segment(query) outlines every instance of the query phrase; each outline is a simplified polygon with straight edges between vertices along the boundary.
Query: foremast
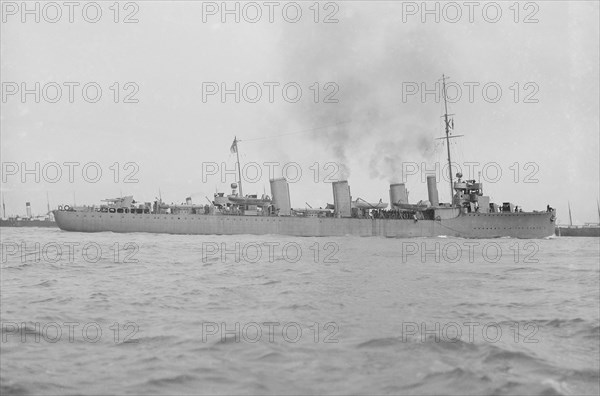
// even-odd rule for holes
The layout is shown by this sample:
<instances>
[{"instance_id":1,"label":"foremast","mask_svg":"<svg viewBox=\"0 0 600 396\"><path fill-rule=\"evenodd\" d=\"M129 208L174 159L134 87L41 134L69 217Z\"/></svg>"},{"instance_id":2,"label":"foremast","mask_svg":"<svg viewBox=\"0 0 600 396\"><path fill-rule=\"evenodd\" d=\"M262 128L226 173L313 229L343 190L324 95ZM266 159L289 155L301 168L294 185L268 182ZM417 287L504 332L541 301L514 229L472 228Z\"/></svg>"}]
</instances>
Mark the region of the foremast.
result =
<instances>
[{"instance_id":1,"label":"foremast","mask_svg":"<svg viewBox=\"0 0 600 396\"><path fill-rule=\"evenodd\" d=\"M448 114L447 97L446 84L445 80L449 78L448 76L442 75L442 90L444 101L444 115L443 115L445 126L445 136L437 139L446 139L447 150L449 175L450 191L450 206L454 206L454 187L453 178L451 157L450 148L450 139L463 136L464 135L457 135L451 136L449 131L454 129L454 120L449 117L455 114Z\"/></svg>"},{"instance_id":2,"label":"foremast","mask_svg":"<svg viewBox=\"0 0 600 396\"><path fill-rule=\"evenodd\" d=\"M450 121L453 125L453 120L449 119L447 104L446 85L445 81L447 77L443 73L442 80L443 88L444 110L445 133L445 137L447 146L448 163L449 171L450 193L450 203L453 207L453 198L454 194L453 183L453 178L451 158L449 139L450 139Z\"/></svg>"}]
</instances>

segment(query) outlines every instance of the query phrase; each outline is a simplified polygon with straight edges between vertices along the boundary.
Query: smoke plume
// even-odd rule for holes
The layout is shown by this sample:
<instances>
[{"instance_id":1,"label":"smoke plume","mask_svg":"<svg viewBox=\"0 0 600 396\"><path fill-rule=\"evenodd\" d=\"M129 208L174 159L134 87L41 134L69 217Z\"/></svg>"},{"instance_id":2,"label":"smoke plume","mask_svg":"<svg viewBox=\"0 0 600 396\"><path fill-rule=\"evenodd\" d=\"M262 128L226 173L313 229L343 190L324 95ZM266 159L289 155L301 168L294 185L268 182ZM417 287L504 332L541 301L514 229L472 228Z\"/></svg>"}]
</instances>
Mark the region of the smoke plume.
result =
<instances>
[{"instance_id":1,"label":"smoke plume","mask_svg":"<svg viewBox=\"0 0 600 396\"><path fill-rule=\"evenodd\" d=\"M435 136L439 135L439 106L431 95L426 103L421 103L420 94L403 99L403 83L426 83L430 89L447 67L446 46L441 28L435 26L419 27L402 24L400 4L379 4L372 8L369 3L349 2L340 7L339 24L317 25L300 30L283 29L281 40L283 48L283 66L290 77L322 82L337 82L340 91L334 96L339 103L306 103L300 109L296 106L290 109L289 116L305 128L321 128L311 134L314 140L328 149L336 161L346 166L344 178L350 176L350 161L358 161L369 164L370 176L391 181L399 177L402 161L417 161L426 160ZM323 96L331 90L321 92ZM328 125L335 126L320 129Z\"/></svg>"}]
</instances>

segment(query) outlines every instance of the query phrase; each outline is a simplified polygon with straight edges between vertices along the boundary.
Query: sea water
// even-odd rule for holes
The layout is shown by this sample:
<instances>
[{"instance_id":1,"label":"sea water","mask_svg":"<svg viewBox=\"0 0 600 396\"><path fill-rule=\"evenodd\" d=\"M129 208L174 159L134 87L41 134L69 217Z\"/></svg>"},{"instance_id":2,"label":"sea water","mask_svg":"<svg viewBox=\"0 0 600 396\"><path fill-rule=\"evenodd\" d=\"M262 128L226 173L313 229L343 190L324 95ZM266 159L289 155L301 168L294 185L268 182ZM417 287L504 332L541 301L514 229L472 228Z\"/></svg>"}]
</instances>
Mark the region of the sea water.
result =
<instances>
[{"instance_id":1,"label":"sea water","mask_svg":"<svg viewBox=\"0 0 600 396\"><path fill-rule=\"evenodd\" d=\"M450 238L397 239L348 237L304 238L277 236L183 236L160 234L71 233L55 229L27 228L3 228L1 276L1 394L492 394L599 394L600 329L599 244L598 238L575 238L470 240Z\"/></svg>"}]
</instances>

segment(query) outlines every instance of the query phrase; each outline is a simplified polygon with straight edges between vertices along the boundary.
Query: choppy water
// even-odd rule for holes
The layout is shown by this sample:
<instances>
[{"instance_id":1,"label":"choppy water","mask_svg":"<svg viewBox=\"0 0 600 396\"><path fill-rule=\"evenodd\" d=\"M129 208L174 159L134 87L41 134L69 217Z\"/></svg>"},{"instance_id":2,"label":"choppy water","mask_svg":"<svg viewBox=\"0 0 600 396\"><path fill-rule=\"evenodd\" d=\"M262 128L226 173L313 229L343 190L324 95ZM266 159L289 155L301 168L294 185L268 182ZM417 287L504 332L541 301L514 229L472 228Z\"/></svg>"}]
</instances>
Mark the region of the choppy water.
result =
<instances>
[{"instance_id":1,"label":"choppy water","mask_svg":"<svg viewBox=\"0 0 600 396\"><path fill-rule=\"evenodd\" d=\"M79 234L50 229L2 229L1 305L2 341L0 382L3 394L183 394L599 394L600 357L599 302L599 239L590 238L561 238L531 241L505 239L474 241L457 239L297 238L274 236L183 236L140 234Z\"/></svg>"}]
</instances>

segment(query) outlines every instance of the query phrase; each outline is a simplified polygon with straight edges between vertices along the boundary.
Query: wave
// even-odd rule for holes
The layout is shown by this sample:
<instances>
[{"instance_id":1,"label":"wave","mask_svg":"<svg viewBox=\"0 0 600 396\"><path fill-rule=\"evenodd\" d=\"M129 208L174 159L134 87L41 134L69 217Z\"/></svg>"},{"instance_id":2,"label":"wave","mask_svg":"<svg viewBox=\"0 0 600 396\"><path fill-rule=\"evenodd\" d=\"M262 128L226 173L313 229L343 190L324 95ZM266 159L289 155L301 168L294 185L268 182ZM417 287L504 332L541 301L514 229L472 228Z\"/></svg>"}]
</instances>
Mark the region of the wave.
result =
<instances>
[{"instance_id":1,"label":"wave","mask_svg":"<svg viewBox=\"0 0 600 396\"><path fill-rule=\"evenodd\" d=\"M291 304L293 305L282 306L281 309L298 310L314 310L318 309L314 306L309 304Z\"/></svg>"},{"instance_id":2,"label":"wave","mask_svg":"<svg viewBox=\"0 0 600 396\"><path fill-rule=\"evenodd\" d=\"M500 348L492 345L487 354L483 360L484 363L510 362L512 365L516 363L532 363L534 364L543 363L543 361L532 354L519 351L513 351Z\"/></svg>"},{"instance_id":3,"label":"wave","mask_svg":"<svg viewBox=\"0 0 600 396\"><path fill-rule=\"evenodd\" d=\"M278 352L269 352L257 358L257 360L264 361L280 361L284 356L284 355Z\"/></svg>"},{"instance_id":4,"label":"wave","mask_svg":"<svg viewBox=\"0 0 600 396\"><path fill-rule=\"evenodd\" d=\"M494 395L517 395L534 394L548 396L567 394L571 392L565 392L565 387L553 380L548 379L539 383L535 382L531 383L527 383L512 381L507 381L506 383L494 388L489 394Z\"/></svg>"},{"instance_id":5,"label":"wave","mask_svg":"<svg viewBox=\"0 0 600 396\"><path fill-rule=\"evenodd\" d=\"M271 285L275 284L282 283L281 281L273 280L266 282L260 285Z\"/></svg>"},{"instance_id":6,"label":"wave","mask_svg":"<svg viewBox=\"0 0 600 396\"><path fill-rule=\"evenodd\" d=\"M53 279L49 280L46 280L32 286L37 286L48 287L52 286L58 283L57 280Z\"/></svg>"},{"instance_id":7,"label":"wave","mask_svg":"<svg viewBox=\"0 0 600 396\"><path fill-rule=\"evenodd\" d=\"M179 374L181 375L176 375L155 379L148 380L146 383L148 385L160 387L164 386L179 385L183 384L187 382L191 382L196 380L196 377L186 374Z\"/></svg>"},{"instance_id":8,"label":"wave","mask_svg":"<svg viewBox=\"0 0 600 396\"><path fill-rule=\"evenodd\" d=\"M33 393L23 386L18 384L16 384L6 383L4 379L3 378L0 382L0 394L3 395L13 395L17 396L22 395L29 395Z\"/></svg>"},{"instance_id":9,"label":"wave","mask_svg":"<svg viewBox=\"0 0 600 396\"><path fill-rule=\"evenodd\" d=\"M597 320L591 322L581 318L565 319L537 319L526 322L531 323L542 329L563 329L569 331L569 337L575 335L587 338L593 338L597 340L600 335L600 326ZM514 322L507 321L502 323L506 323L507 325L514 324Z\"/></svg>"},{"instance_id":10,"label":"wave","mask_svg":"<svg viewBox=\"0 0 600 396\"><path fill-rule=\"evenodd\" d=\"M503 272L544 272L544 270L537 268L529 266L530 267L515 267L507 269Z\"/></svg>"},{"instance_id":11,"label":"wave","mask_svg":"<svg viewBox=\"0 0 600 396\"><path fill-rule=\"evenodd\" d=\"M120 345L141 344L160 345L164 345L170 343L176 338L172 336L147 336L145 337L141 337L137 338L135 337L124 340L117 345Z\"/></svg>"},{"instance_id":12,"label":"wave","mask_svg":"<svg viewBox=\"0 0 600 396\"><path fill-rule=\"evenodd\" d=\"M404 344L404 342L398 337L390 337L386 338L375 338L359 344L355 347L360 348L387 348L393 346Z\"/></svg>"}]
</instances>

